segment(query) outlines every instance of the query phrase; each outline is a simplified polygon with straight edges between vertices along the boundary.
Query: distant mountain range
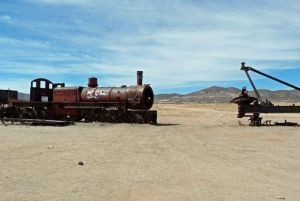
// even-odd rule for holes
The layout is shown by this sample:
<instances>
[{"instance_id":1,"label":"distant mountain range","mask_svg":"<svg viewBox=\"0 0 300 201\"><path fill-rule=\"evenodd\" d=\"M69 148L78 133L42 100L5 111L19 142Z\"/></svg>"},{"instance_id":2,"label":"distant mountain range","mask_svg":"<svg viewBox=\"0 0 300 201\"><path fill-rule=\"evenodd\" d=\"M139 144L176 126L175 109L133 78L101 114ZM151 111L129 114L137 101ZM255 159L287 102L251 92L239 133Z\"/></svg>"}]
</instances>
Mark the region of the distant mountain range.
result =
<instances>
[{"instance_id":1,"label":"distant mountain range","mask_svg":"<svg viewBox=\"0 0 300 201\"><path fill-rule=\"evenodd\" d=\"M208 88L195 92L184 95L174 93L172 94L159 94L155 95L155 103L181 103L185 102L206 103L229 103L230 100L236 97L241 93L241 89L239 89L232 87L226 88L214 86L209 88ZM300 102L300 91L294 90L282 90L272 91L263 89L258 91L263 100L267 99L273 102ZM248 95L256 97L254 91L248 91Z\"/></svg>"},{"instance_id":2,"label":"distant mountain range","mask_svg":"<svg viewBox=\"0 0 300 201\"><path fill-rule=\"evenodd\" d=\"M186 102L203 103L229 103L230 100L236 97L241 93L241 89L239 89L232 87L226 88L215 86L198 91L184 95L179 94L175 93L169 94L159 94L155 95L155 103L182 103ZM300 91L294 90L283 90L271 91L262 89L258 91L260 95L264 100L267 99L273 102L288 102L292 103L296 102L300 102ZM30 100L30 94L20 93L19 91L18 95L19 99L24 100ZM249 95L256 97L255 93L253 91L249 91Z\"/></svg>"},{"instance_id":3,"label":"distant mountain range","mask_svg":"<svg viewBox=\"0 0 300 201\"><path fill-rule=\"evenodd\" d=\"M30 94L26 94L24 93L18 92L18 99L23 100L30 100Z\"/></svg>"}]
</instances>

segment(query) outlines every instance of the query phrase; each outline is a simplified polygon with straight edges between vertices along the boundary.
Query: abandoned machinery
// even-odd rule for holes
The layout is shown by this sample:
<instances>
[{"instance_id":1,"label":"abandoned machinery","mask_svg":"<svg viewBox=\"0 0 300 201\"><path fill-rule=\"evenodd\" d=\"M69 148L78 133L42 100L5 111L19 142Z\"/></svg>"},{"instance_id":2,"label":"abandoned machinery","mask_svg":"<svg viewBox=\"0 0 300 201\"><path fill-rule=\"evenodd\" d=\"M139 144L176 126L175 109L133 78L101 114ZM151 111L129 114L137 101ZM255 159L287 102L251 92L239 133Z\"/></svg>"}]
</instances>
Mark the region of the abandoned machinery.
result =
<instances>
[{"instance_id":1,"label":"abandoned machinery","mask_svg":"<svg viewBox=\"0 0 300 201\"><path fill-rule=\"evenodd\" d=\"M252 71L259 74L271 79L300 91L300 88L283 81L261 72L251 67L246 67L244 62L241 63L241 68L246 74L252 86L257 97L251 97L248 93L245 86L243 88L240 95L229 102L238 104L238 112L237 117L240 118L246 117L250 117L250 125L254 126L258 126L262 125L262 117L260 117L260 113L300 113L300 106L295 106L294 104L291 106L274 106L274 104L267 100L263 101L256 88L248 72L248 71ZM291 122L286 121L283 123L275 123L275 125L288 126L293 126L298 124ZM268 120L263 123L268 124L271 122Z\"/></svg>"},{"instance_id":2,"label":"abandoned machinery","mask_svg":"<svg viewBox=\"0 0 300 201\"><path fill-rule=\"evenodd\" d=\"M35 119L74 121L81 121L92 122L90 121L125 123L140 123L155 124L157 121L157 110L150 110L154 102L154 94L152 89L149 84L142 84L143 80L143 71L137 71L137 85L131 86L122 85L121 87L98 87L97 78L93 77L89 78L88 83L88 87L65 87L65 83L55 83L43 78L39 78L31 81L30 94L30 101L23 101L18 99L18 92L10 90L0 90L0 118L12 118Z\"/></svg>"}]
</instances>

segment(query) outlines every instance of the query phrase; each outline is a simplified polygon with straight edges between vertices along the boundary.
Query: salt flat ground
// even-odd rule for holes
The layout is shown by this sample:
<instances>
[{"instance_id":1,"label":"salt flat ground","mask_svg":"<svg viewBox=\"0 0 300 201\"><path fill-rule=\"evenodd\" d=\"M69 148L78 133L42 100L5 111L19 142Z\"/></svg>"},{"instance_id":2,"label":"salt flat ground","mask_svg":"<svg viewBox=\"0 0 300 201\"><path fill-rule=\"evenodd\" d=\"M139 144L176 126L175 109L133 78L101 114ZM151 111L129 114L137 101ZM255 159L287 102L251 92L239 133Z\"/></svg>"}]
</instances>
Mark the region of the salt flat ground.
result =
<instances>
[{"instance_id":1,"label":"salt flat ground","mask_svg":"<svg viewBox=\"0 0 300 201\"><path fill-rule=\"evenodd\" d=\"M63 127L16 125L0 126L0 200L126 200L252 200L300 200L300 127L249 127L247 118L241 119L236 118L237 106L228 104L161 104L153 106L158 112L158 125L122 124L79 123L75 125ZM300 123L299 114L263 114L264 120L283 122L286 120ZM82 166L78 165L79 160L83 162Z\"/></svg>"}]
</instances>

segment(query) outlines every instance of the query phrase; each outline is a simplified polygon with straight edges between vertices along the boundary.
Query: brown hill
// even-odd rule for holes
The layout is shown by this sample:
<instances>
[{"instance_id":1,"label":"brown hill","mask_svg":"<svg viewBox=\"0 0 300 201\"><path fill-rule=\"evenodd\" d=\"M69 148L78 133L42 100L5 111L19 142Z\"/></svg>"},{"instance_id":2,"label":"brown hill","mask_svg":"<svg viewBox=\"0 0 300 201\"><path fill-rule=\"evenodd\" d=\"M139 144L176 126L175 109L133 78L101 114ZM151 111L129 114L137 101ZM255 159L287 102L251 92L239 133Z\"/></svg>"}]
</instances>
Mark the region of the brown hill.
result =
<instances>
[{"instance_id":1,"label":"brown hill","mask_svg":"<svg viewBox=\"0 0 300 201\"><path fill-rule=\"evenodd\" d=\"M233 87L226 88L215 86L208 88L191 93L184 95L179 94L175 93L169 94L159 94L155 95L155 103L181 103L185 102L206 103L228 103L232 99L236 97L240 94L241 90ZM294 90L281 90L273 91L262 89L258 90L260 95L264 100L267 99L273 102L300 102L300 91ZM19 99L24 100L29 100L30 98L29 94L19 93L18 94ZM256 97L255 93L253 91L249 91L249 95Z\"/></svg>"},{"instance_id":2,"label":"brown hill","mask_svg":"<svg viewBox=\"0 0 300 201\"><path fill-rule=\"evenodd\" d=\"M155 103L181 103L185 102L208 103L228 103L232 99L236 97L240 94L241 90L233 87L226 88L215 86L208 88L198 91L184 95L176 94L161 94L155 95ZM300 102L300 91L294 90L282 90L272 91L263 89L258 91L263 100L267 99L273 102ZM255 93L253 91L249 91L249 95L256 97Z\"/></svg>"},{"instance_id":3,"label":"brown hill","mask_svg":"<svg viewBox=\"0 0 300 201\"><path fill-rule=\"evenodd\" d=\"M18 93L18 99L23 100L29 101L30 99L30 95L28 94L23 93L19 92Z\"/></svg>"}]
</instances>

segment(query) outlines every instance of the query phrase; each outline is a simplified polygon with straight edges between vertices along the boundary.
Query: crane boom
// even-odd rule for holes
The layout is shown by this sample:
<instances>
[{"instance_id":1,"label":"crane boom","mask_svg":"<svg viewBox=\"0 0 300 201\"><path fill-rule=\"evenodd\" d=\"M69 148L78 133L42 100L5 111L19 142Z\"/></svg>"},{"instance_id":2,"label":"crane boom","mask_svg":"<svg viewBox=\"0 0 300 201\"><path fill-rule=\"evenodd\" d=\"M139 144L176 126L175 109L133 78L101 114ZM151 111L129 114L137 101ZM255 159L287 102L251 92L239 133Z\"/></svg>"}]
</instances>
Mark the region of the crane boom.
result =
<instances>
[{"instance_id":1,"label":"crane boom","mask_svg":"<svg viewBox=\"0 0 300 201\"><path fill-rule=\"evenodd\" d=\"M241 70L244 70L246 73L249 79L250 76L247 73L247 71L251 70L252 71L264 76L276 81L290 87L295 89L299 91L300 91L300 88L288 83L276 78L261 72L251 67L247 67L245 66L245 62L242 62L241 65Z\"/></svg>"}]
</instances>

